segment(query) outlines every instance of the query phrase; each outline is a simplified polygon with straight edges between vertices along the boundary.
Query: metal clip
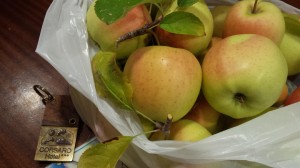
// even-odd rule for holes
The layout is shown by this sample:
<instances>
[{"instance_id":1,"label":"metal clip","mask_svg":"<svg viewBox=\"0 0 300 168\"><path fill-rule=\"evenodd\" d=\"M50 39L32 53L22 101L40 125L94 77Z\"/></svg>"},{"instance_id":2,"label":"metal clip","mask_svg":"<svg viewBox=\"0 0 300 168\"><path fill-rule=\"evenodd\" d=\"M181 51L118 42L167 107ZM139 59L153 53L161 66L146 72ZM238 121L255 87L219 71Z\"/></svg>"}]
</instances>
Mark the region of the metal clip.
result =
<instances>
[{"instance_id":1,"label":"metal clip","mask_svg":"<svg viewBox=\"0 0 300 168\"><path fill-rule=\"evenodd\" d=\"M42 98L42 102L45 104L50 101L50 102L55 100L53 95L49 92L43 87L39 85L34 85L33 87L37 94Z\"/></svg>"}]
</instances>

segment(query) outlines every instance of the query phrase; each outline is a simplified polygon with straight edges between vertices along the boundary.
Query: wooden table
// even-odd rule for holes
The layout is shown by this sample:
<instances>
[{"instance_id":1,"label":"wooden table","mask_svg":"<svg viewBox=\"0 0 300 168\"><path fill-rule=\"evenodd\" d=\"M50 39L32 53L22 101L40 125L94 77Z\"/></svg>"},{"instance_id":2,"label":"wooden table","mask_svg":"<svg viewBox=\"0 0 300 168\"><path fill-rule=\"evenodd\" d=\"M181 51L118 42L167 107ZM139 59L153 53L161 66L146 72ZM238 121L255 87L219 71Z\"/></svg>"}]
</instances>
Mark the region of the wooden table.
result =
<instances>
[{"instance_id":1,"label":"wooden table","mask_svg":"<svg viewBox=\"0 0 300 168\"><path fill-rule=\"evenodd\" d=\"M0 167L18 167L27 168L44 167L48 163L33 161L38 139L44 108L40 98L35 92L32 87L36 84L42 85L55 95L68 95L68 84L56 70L38 55L35 52L44 16L52 0L1 0L0 4L0 98ZM77 142L77 146L95 135L86 126L81 124ZM300 1L296 0L287 0L285 1L295 6L300 7Z\"/></svg>"},{"instance_id":2,"label":"wooden table","mask_svg":"<svg viewBox=\"0 0 300 168\"><path fill-rule=\"evenodd\" d=\"M54 68L39 56L35 52L43 20L47 9L52 1L50 0L0 0L0 26L1 24L0 34L0 113L0 167L18 167L27 168L44 167L49 163L43 162L38 162L34 161L34 156L39 135L40 128L44 112L45 107L40 98L33 89L33 85L38 84L48 89L52 94L59 95L68 95L68 84ZM86 125L81 124L77 141L77 146L81 144L94 136Z\"/></svg>"}]
</instances>

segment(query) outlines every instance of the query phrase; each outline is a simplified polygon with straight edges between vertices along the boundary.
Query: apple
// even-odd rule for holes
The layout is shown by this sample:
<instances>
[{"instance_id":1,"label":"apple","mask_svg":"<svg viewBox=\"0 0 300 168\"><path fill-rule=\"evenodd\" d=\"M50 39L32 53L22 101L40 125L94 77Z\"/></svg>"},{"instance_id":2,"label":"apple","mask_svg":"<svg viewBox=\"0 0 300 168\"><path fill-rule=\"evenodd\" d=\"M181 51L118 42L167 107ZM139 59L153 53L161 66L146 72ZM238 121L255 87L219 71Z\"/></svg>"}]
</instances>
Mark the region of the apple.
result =
<instances>
[{"instance_id":1,"label":"apple","mask_svg":"<svg viewBox=\"0 0 300 168\"><path fill-rule=\"evenodd\" d=\"M299 73L300 73L300 36L295 36L287 32L284 35L282 42L280 45L280 48L286 59L288 66L288 72L289 76L295 75Z\"/></svg>"},{"instance_id":2,"label":"apple","mask_svg":"<svg viewBox=\"0 0 300 168\"><path fill-rule=\"evenodd\" d=\"M164 45L178 48L182 48L188 50L197 56L202 54L208 46L213 34L213 19L210 11L207 5L204 0L200 0L191 6L184 8L179 8L177 5L177 0L174 0L164 14L165 15L177 10L182 11L193 13L196 16L203 22L205 30L205 36L200 36L186 35L170 33L158 27L155 30L155 32L161 45Z\"/></svg>"},{"instance_id":3,"label":"apple","mask_svg":"<svg viewBox=\"0 0 300 168\"><path fill-rule=\"evenodd\" d=\"M204 57L208 50L214 45L218 42L222 40L222 38L218 37L212 37L211 41L210 41L209 45L203 53L203 57L197 57L200 63L201 64L202 64Z\"/></svg>"},{"instance_id":4,"label":"apple","mask_svg":"<svg viewBox=\"0 0 300 168\"><path fill-rule=\"evenodd\" d=\"M223 37L227 37L232 35L241 34L258 34L267 37L273 41L278 45L280 44L284 34L285 30L285 24L282 12L278 7L270 2L261 1L253 0L244 0L236 3L232 6L227 15L224 26Z\"/></svg>"},{"instance_id":5,"label":"apple","mask_svg":"<svg viewBox=\"0 0 300 168\"><path fill-rule=\"evenodd\" d=\"M285 59L277 45L272 41L264 36L253 34L238 34L223 39L210 48L204 58L202 66L203 79L202 88L202 92L209 104L217 111L233 118L241 118L254 116L258 114L274 104L280 95L283 87L287 79L287 65Z\"/></svg>"},{"instance_id":6,"label":"apple","mask_svg":"<svg viewBox=\"0 0 300 168\"><path fill-rule=\"evenodd\" d=\"M212 46L218 42L222 40L222 38L218 37L212 37L212 39L210 45L211 46Z\"/></svg>"},{"instance_id":7,"label":"apple","mask_svg":"<svg viewBox=\"0 0 300 168\"><path fill-rule=\"evenodd\" d=\"M184 141L188 141L193 142L201 140L208 137L212 135L207 129L198 123L192 120L185 119L181 119L177 121L172 123L170 129L170 133L165 139L165 135L161 132L155 132L150 138L150 140L154 141L155 140L167 140Z\"/></svg>"},{"instance_id":8,"label":"apple","mask_svg":"<svg viewBox=\"0 0 300 168\"><path fill-rule=\"evenodd\" d=\"M287 84L285 84L279 97L273 106L277 107L281 107L279 106L283 105L284 101L287 99L288 95L288 88Z\"/></svg>"},{"instance_id":9,"label":"apple","mask_svg":"<svg viewBox=\"0 0 300 168\"><path fill-rule=\"evenodd\" d=\"M215 7L211 9L211 14L212 12L214 26L213 27L213 37L223 37L223 33L224 25L227 14L231 7L232 6L220 5L219 6L215 6Z\"/></svg>"},{"instance_id":10,"label":"apple","mask_svg":"<svg viewBox=\"0 0 300 168\"><path fill-rule=\"evenodd\" d=\"M287 98L284 103L285 106L298 102L300 102L300 87L298 86Z\"/></svg>"},{"instance_id":11,"label":"apple","mask_svg":"<svg viewBox=\"0 0 300 168\"><path fill-rule=\"evenodd\" d=\"M295 75L299 73L300 73L300 24L300 17L299 15L291 14L284 13L285 22L286 26L286 31L284 34L282 41L280 45L280 48L286 59L288 66L288 72L289 76Z\"/></svg>"},{"instance_id":12,"label":"apple","mask_svg":"<svg viewBox=\"0 0 300 168\"><path fill-rule=\"evenodd\" d=\"M128 57L135 49L146 46L148 43L148 35L143 35L132 38L118 44L118 47L116 47L116 42L118 38L127 33L133 31L142 27L146 24L151 22L152 20L149 13L148 9L143 5L137 6L128 12L124 17L109 25L102 21L98 18L95 12L94 7L96 1L94 1L88 9L86 19L87 30L90 36L100 47L102 51L111 51L117 53L117 59L123 59Z\"/></svg>"},{"instance_id":13,"label":"apple","mask_svg":"<svg viewBox=\"0 0 300 168\"><path fill-rule=\"evenodd\" d=\"M248 117L234 120L230 125L230 128L240 125L255 118L260 116L264 114L273 110L275 110L278 108L276 107L270 107L268 108L258 115L256 116Z\"/></svg>"},{"instance_id":14,"label":"apple","mask_svg":"<svg viewBox=\"0 0 300 168\"><path fill-rule=\"evenodd\" d=\"M183 118L188 119L198 122L201 125L205 127L209 132L213 134L217 132L218 130L218 124L219 118L221 114L211 107L206 100L205 97L201 96L196 102L190 112Z\"/></svg>"},{"instance_id":15,"label":"apple","mask_svg":"<svg viewBox=\"0 0 300 168\"><path fill-rule=\"evenodd\" d=\"M139 48L130 55L124 67L124 75L129 84L131 85L133 93L131 99L133 108L143 114L155 121L165 122L168 114L173 115L173 121L176 121L186 115L192 107L196 100L200 91L202 79L202 72L200 63L194 55L187 50L165 46L149 46L147 47Z\"/></svg>"},{"instance_id":16,"label":"apple","mask_svg":"<svg viewBox=\"0 0 300 168\"><path fill-rule=\"evenodd\" d=\"M152 134L147 133L154 130L155 128L155 124L150 121L142 116L138 115L139 118L141 123L142 128L146 136L148 137Z\"/></svg>"}]
</instances>

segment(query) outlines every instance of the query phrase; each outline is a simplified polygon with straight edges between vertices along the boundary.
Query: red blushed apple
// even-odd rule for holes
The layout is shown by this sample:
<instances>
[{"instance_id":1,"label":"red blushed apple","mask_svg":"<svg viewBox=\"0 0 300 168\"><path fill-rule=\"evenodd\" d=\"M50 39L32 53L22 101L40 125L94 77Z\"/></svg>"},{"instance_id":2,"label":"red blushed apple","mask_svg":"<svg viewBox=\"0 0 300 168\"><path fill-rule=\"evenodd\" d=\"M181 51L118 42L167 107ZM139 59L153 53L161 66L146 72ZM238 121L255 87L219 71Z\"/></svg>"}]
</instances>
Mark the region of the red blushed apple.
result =
<instances>
[{"instance_id":1,"label":"red blushed apple","mask_svg":"<svg viewBox=\"0 0 300 168\"><path fill-rule=\"evenodd\" d=\"M240 34L225 38L213 45L209 50L205 56L202 65L203 77L201 90L209 104L217 111L236 119L240 118L249 117L257 115L275 103L280 95L287 79L287 73L288 71L286 61L279 48L273 41L263 36L252 34Z\"/></svg>"},{"instance_id":2,"label":"red blushed apple","mask_svg":"<svg viewBox=\"0 0 300 168\"><path fill-rule=\"evenodd\" d=\"M273 106L278 107L282 105L287 98L288 96L288 88L287 84L285 84L282 90L281 94Z\"/></svg>"},{"instance_id":3,"label":"red blushed apple","mask_svg":"<svg viewBox=\"0 0 300 168\"><path fill-rule=\"evenodd\" d=\"M289 95L284 103L285 106L298 102L300 102L300 86L299 86Z\"/></svg>"},{"instance_id":4,"label":"red blushed apple","mask_svg":"<svg viewBox=\"0 0 300 168\"><path fill-rule=\"evenodd\" d=\"M123 35L127 33L138 29L151 22L152 20L148 10L145 5L140 5L135 7L128 12L124 17L109 25L104 22L98 18L96 14L94 9L95 1L94 1L87 11L87 17L86 15L87 23L87 30L90 36L100 47L102 51L111 51L117 53L117 59L122 59L126 58L134 51L139 48L143 47L147 45L149 40L147 35L143 35L132 38L122 42L118 44L118 47L116 47L116 41Z\"/></svg>"},{"instance_id":5,"label":"red blushed apple","mask_svg":"<svg viewBox=\"0 0 300 168\"><path fill-rule=\"evenodd\" d=\"M169 114L171 114L174 122L186 115L195 103L200 92L202 80L202 73L201 66L196 57L192 53L187 50L183 49L164 46L149 46L138 49L132 54L129 57L124 68L124 76L132 88L132 105L135 110L156 121L164 122Z\"/></svg>"},{"instance_id":6,"label":"red blushed apple","mask_svg":"<svg viewBox=\"0 0 300 168\"><path fill-rule=\"evenodd\" d=\"M188 119L189 119L197 122L203 126L209 131L213 134L217 132L218 121L221 114L211 107L206 100L205 97L201 96L194 105L190 112L183 118Z\"/></svg>"},{"instance_id":7,"label":"red blushed apple","mask_svg":"<svg viewBox=\"0 0 300 168\"><path fill-rule=\"evenodd\" d=\"M242 1L239 1L231 7L229 11L225 20L224 28L223 33L223 37L227 37L232 35L241 34L258 34L266 37L270 39L279 45L281 43L285 30L285 23L284 18L280 9L275 5L270 2L268 2L257 0L246 0Z\"/></svg>"},{"instance_id":8,"label":"red blushed apple","mask_svg":"<svg viewBox=\"0 0 300 168\"><path fill-rule=\"evenodd\" d=\"M170 5L164 14L165 16L175 11L181 11L188 12L193 14L200 19L203 23L205 31L205 35L203 36L198 36L179 34L170 33L162 29L158 26L155 30L155 32L161 45L170 46L178 48L182 48L187 50L191 52L197 56L201 56L208 46L211 40L213 32L213 20L212 15L205 1L204 0L200 0L196 3L191 6L187 7L178 7L177 2L179 1L175 0L173 2L172 0Z\"/></svg>"}]
</instances>

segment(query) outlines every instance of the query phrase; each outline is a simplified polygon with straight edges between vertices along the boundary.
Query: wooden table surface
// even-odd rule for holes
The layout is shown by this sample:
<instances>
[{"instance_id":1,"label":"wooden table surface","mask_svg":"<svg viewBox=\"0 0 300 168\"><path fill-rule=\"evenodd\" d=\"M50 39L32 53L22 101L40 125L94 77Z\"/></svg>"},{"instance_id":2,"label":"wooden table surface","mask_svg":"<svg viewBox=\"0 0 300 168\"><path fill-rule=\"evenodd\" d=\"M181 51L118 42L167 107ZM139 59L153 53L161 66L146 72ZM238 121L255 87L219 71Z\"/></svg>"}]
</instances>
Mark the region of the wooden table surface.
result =
<instances>
[{"instance_id":1,"label":"wooden table surface","mask_svg":"<svg viewBox=\"0 0 300 168\"><path fill-rule=\"evenodd\" d=\"M34 161L34 157L44 110L44 105L39 97L32 88L35 84L42 85L52 93L58 95L68 95L68 84L60 74L49 64L39 56L35 52L43 20L47 9L52 1L50 0L1 0L0 5L0 99L0 167L19 167L26 168L45 167L47 163ZM88 129L86 125L81 124L77 141L77 146L94 136L92 132ZM300 7L300 1L296 0L287 0L285 1L295 6Z\"/></svg>"},{"instance_id":2,"label":"wooden table surface","mask_svg":"<svg viewBox=\"0 0 300 168\"><path fill-rule=\"evenodd\" d=\"M52 1L50 0L0 0L0 7L0 75L0 149L0 167L18 167L27 168L44 167L50 163L44 162L40 162L34 161L34 157L45 107L40 98L33 89L33 85L38 84L46 88L54 95L68 95L68 84L60 74L49 64L38 55L35 52L43 20L47 9ZM95 136L86 125L81 124L77 141L77 146L80 144Z\"/></svg>"}]
</instances>

